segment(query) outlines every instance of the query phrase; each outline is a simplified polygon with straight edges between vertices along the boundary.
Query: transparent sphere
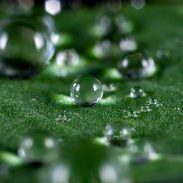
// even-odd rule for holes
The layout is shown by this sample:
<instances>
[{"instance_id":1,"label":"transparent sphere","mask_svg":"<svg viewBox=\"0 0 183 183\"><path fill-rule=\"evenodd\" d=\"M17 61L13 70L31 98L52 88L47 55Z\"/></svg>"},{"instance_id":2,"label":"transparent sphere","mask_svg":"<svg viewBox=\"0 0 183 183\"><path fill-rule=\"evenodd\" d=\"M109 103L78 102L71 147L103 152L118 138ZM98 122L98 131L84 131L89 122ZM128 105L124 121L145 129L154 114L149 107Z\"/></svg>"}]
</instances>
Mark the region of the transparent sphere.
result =
<instances>
[{"instance_id":1,"label":"transparent sphere","mask_svg":"<svg viewBox=\"0 0 183 183\"><path fill-rule=\"evenodd\" d=\"M21 78L28 78L32 77L41 72L44 67L48 64L50 59L53 54L54 50L53 44L44 29L41 23L27 16L16 16L14 17L10 17L2 21L0 25L0 75L3 76Z\"/></svg>"},{"instance_id":2,"label":"transparent sphere","mask_svg":"<svg viewBox=\"0 0 183 183\"><path fill-rule=\"evenodd\" d=\"M32 131L23 136L20 142L19 148L18 152L21 159L28 162L49 162L55 160L58 156L59 150L57 140L51 135L48 132L44 131Z\"/></svg>"},{"instance_id":3,"label":"transparent sphere","mask_svg":"<svg viewBox=\"0 0 183 183\"><path fill-rule=\"evenodd\" d=\"M87 107L94 105L99 102L102 98L103 94L103 88L100 82L100 81L95 78L91 76L80 76L82 77L78 77L73 83L71 87L70 92L72 98L75 102L77 104L82 106Z\"/></svg>"},{"instance_id":4,"label":"transparent sphere","mask_svg":"<svg viewBox=\"0 0 183 183\"><path fill-rule=\"evenodd\" d=\"M126 55L118 64L118 69L121 73L125 79L134 80L140 79L147 78L155 74L156 70L156 66L154 60L150 57L149 57L144 54L140 52L136 52Z\"/></svg>"}]
</instances>

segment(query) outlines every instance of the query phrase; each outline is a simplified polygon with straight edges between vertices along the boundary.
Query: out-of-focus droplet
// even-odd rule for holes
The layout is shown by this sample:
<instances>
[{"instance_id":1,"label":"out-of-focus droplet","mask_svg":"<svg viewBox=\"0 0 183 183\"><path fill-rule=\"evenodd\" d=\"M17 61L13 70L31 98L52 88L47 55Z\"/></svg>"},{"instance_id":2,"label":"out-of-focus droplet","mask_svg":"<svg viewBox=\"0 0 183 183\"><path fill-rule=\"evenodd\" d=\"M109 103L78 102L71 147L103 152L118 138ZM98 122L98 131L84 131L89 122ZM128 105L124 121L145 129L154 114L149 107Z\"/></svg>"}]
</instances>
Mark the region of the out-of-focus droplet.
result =
<instances>
[{"instance_id":1,"label":"out-of-focus droplet","mask_svg":"<svg viewBox=\"0 0 183 183\"><path fill-rule=\"evenodd\" d=\"M71 50L67 50L61 51L59 52L56 57L56 61L57 65L61 66L68 65L66 66L72 65L70 66L78 65L79 63L80 58L79 57L78 53L73 49L69 49Z\"/></svg>"},{"instance_id":2,"label":"out-of-focus droplet","mask_svg":"<svg viewBox=\"0 0 183 183\"><path fill-rule=\"evenodd\" d=\"M0 29L0 75L8 77L21 78L29 78L34 76L43 70L49 63L50 59L53 55L54 51L54 47L43 27L40 21L35 20L31 17L27 16L14 16L5 19L1 22Z\"/></svg>"},{"instance_id":3,"label":"out-of-focus droplet","mask_svg":"<svg viewBox=\"0 0 183 183\"><path fill-rule=\"evenodd\" d=\"M112 44L110 40L105 40L98 42L95 46L93 50L93 54L98 58L104 58L109 56L111 52L112 46Z\"/></svg>"},{"instance_id":4,"label":"out-of-focus droplet","mask_svg":"<svg viewBox=\"0 0 183 183\"><path fill-rule=\"evenodd\" d=\"M133 8L134 6L134 8L139 10L143 8L143 6L144 8L146 3L145 0L131 0L131 4Z\"/></svg>"},{"instance_id":5,"label":"out-of-focus droplet","mask_svg":"<svg viewBox=\"0 0 183 183\"><path fill-rule=\"evenodd\" d=\"M106 92L113 92L117 90L117 85L116 85L112 83L108 84L109 85L105 84L103 86L103 91Z\"/></svg>"},{"instance_id":6,"label":"out-of-focus droplet","mask_svg":"<svg viewBox=\"0 0 183 183\"><path fill-rule=\"evenodd\" d=\"M136 86L136 87L131 88L130 95L130 97L134 99L144 97L146 96L146 93L144 91L141 87Z\"/></svg>"},{"instance_id":7,"label":"out-of-focus droplet","mask_svg":"<svg viewBox=\"0 0 183 183\"><path fill-rule=\"evenodd\" d=\"M149 161L155 161L160 159L161 157L162 156L158 153L156 151L152 145L148 142L134 141L132 140L128 147L131 154L131 159L132 163L143 163Z\"/></svg>"},{"instance_id":8,"label":"out-of-focus droplet","mask_svg":"<svg viewBox=\"0 0 183 183\"><path fill-rule=\"evenodd\" d=\"M167 49L162 49L158 50L156 54L157 58L158 59L163 61L167 61L165 60L169 59L170 55L170 51Z\"/></svg>"},{"instance_id":9,"label":"out-of-focus droplet","mask_svg":"<svg viewBox=\"0 0 183 183\"><path fill-rule=\"evenodd\" d=\"M115 20L115 23L117 27L121 33L122 34L128 34L132 32L134 28L134 26L132 22L125 17L120 15L121 16L117 16Z\"/></svg>"},{"instance_id":10,"label":"out-of-focus droplet","mask_svg":"<svg viewBox=\"0 0 183 183\"><path fill-rule=\"evenodd\" d=\"M27 162L49 162L55 160L58 156L59 150L57 140L51 135L48 132L44 131L31 131L23 136L20 142L18 153L19 153L20 158Z\"/></svg>"},{"instance_id":11,"label":"out-of-focus droplet","mask_svg":"<svg viewBox=\"0 0 183 183\"><path fill-rule=\"evenodd\" d=\"M108 9L112 11L119 11L122 7L122 0L107 0L108 2L107 1L108 5Z\"/></svg>"},{"instance_id":12,"label":"out-of-focus droplet","mask_svg":"<svg viewBox=\"0 0 183 183\"><path fill-rule=\"evenodd\" d=\"M126 146L126 145L130 139L131 137L131 132L132 130L128 128L123 128L122 125L118 124L114 124L110 125L107 125L104 132L104 136L108 139L109 144L114 145L122 146Z\"/></svg>"},{"instance_id":13,"label":"out-of-focus droplet","mask_svg":"<svg viewBox=\"0 0 183 183\"><path fill-rule=\"evenodd\" d=\"M25 11L29 11L33 8L34 4L34 0L18 0L18 3L21 9L23 9Z\"/></svg>"},{"instance_id":14,"label":"out-of-focus droplet","mask_svg":"<svg viewBox=\"0 0 183 183\"><path fill-rule=\"evenodd\" d=\"M121 51L126 52L131 52L137 50L137 43L134 38L130 37L126 37L122 38L119 45L120 45L120 47Z\"/></svg>"},{"instance_id":15,"label":"out-of-focus droplet","mask_svg":"<svg viewBox=\"0 0 183 183\"><path fill-rule=\"evenodd\" d=\"M118 68L121 73L125 79L134 80L146 78L150 77L155 74L155 73L157 69L154 61L153 58L150 57L140 52L135 52L129 54L124 57L123 58L118 64Z\"/></svg>"},{"instance_id":16,"label":"out-of-focus droplet","mask_svg":"<svg viewBox=\"0 0 183 183\"><path fill-rule=\"evenodd\" d=\"M56 15L61 12L62 8L62 5L60 0L46 0L45 3L45 8L46 12L52 15Z\"/></svg>"}]
</instances>

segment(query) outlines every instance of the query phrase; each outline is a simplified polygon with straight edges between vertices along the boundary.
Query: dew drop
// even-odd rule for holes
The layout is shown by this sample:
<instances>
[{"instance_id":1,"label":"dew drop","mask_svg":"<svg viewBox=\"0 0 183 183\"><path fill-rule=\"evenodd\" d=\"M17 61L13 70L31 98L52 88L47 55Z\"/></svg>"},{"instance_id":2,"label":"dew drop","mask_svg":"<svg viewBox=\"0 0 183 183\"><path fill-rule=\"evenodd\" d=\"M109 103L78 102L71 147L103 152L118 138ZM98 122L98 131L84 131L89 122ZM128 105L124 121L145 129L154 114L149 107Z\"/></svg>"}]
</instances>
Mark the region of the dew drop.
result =
<instances>
[{"instance_id":1,"label":"dew drop","mask_svg":"<svg viewBox=\"0 0 183 183\"><path fill-rule=\"evenodd\" d=\"M81 76L77 78L76 78L73 83L71 87L70 92L71 97L76 104L81 106L86 107L92 106L98 103L102 98L103 94L103 90L102 85L99 80L91 76Z\"/></svg>"},{"instance_id":2,"label":"dew drop","mask_svg":"<svg viewBox=\"0 0 183 183\"><path fill-rule=\"evenodd\" d=\"M155 74L156 70L156 66L154 60L150 57L149 57L144 54L140 52L136 52L128 54L126 56L122 58L118 64L118 69L121 73L125 79L132 80L134 80L146 78L150 77Z\"/></svg>"},{"instance_id":3,"label":"dew drop","mask_svg":"<svg viewBox=\"0 0 183 183\"><path fill-rule=\"evenodd\" d=\"M23 136L20 142L18 153L19 154L20 158L27 162L49 162L56 159L58 155L58 144L56 139L47 132L45 131L31 131Z\"/></svg>"}]
</instances>

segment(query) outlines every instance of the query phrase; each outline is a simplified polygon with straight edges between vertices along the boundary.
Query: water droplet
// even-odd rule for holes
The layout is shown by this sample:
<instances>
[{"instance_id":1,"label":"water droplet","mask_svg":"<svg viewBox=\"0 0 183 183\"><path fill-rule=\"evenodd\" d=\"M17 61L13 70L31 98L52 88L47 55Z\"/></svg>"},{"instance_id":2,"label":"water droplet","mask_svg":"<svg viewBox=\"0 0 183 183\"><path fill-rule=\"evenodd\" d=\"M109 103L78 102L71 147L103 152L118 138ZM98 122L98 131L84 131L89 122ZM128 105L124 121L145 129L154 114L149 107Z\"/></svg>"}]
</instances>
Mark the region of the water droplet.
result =
<instances>
[{"instance_id":1,"label":"water droplet","mask_svg":"<svg viewBox=\"0 0 183 183\"><path fill-rule=\"evenodd\" d=\"M158 50L156 54L157 58L158 59L163 61L167 60L170 56L170 53L168 49L162 49Z\"/></svg>"},{"instance_id":2,"label":"water droplet","mask_svg":"<svg viewBox=\"0 0 183 183\"><path fill-rule=\"evenodd\" d=\"M121 9L122 5L122 1L120 0L114 0L116 1L112 0L108 0L108 6L109 10L114 11L119 11Z\"/></svg>"},{"instance_id":3,"label":"water droplet","mask_svg":"<svg viewBox=\"0 0 183 183\"><path fill-rule=\"evenodd\" d=\"M130 96L130 97L134 99L139 98L146 96L146 94L143 89L137 86L132 88L131 87Z\"/></svg>"},{"instance_id":4,"label":"water droplet","mask_svg":"<svg viewBox=\"0 0 183 183\"><path fill-rule=\"evenodd\" d=\"M131 52L137 50L137 43L134 38L128 37L124 37L126 38L122 38L120 42L120 49L125 52Z\"/></svg>"},{"instance_id":5,"label":"water droplet","mask_svg":"<svg viewBox=\"0 0 183 183\"><path fill-rule=\"evenodd\" d=\"M141 8L145 7L146 2L144 1L146 0L131 0L131 3L132 7L133 7L138 10L143 9Z\"/></svg>"},{"instance_id":6,"label":"water droplet","mask_svg":"<svg viewBox=\"0 0 183 183\"><path fill-rule=\"evenodd\" d=\"M127 175L127 170L128 168L124 165L119 166L118 163L108 161L104 163L100 166L99 170L99 174L100 182L103 183L131 183L126 181L129 180L128 176Z\"/></svg>"},{"instance_id":7,"label":"water droplet","mask_svg":"<svg viewBox=\"0 0 183 183\"><path fill-rule=\"evenodd\" d=\"M104 40L99 42L94 46L93 50L93 54L98 58L105 58L111 55L112 44L111 41L107 40Z\"/></svg>"},{"instance_id":8,"label":"water droplet","mask_svg":"<svg viewBox=\"0 0 183 183\"><path fill-rule=\"evenodd\" d=\"M112 21L110 17L106 15L104 16L103 16L98 20L97 21L94 31L97 36L101 37L107 35L110 31L112 27Z\"/></svg>"},{"instance_id":9,"label":"water droplet","mask_svg":"<svg viewBox=\"0 0 183 183\"><path fill-rule=\"evenodd\" d=\"M120 15L121 16L117 16L115 20L115 23L118 29L121 33L122 34L128 34L132 32L134 28L134 26L132 22L125 17Z\"/></svg>"},{"instance_id":10,"label":"water droplet","mask_svg":"<svg viewBox=\"0 0 183 183\"><path fill-rule=\"evenodd\" d=\"M56 139L47 132L45 131L32 131L23 136L20 142L19 148L18 152L21 159L28 162L49 162L56 159L58 156L58 144Z\"/></svg>"},{"instance_id":11,"label":"water droplet","mask_svg":"<svg viewBox=\"0 0 183 183\"><path fill-rule=\"evenodd\" d=\"M61 12L62 8L62 5L60 0L46 0L45 3L45 8L46 12L47 12L52 15L56 15Z\"/></svg>"},{"instance_id":12,"label":"water droplet","mask_svg":"<svg viewBox=\"0 0 183 183\"><path fill-rule=\"evenodd\" d=\"M112 84L107 84L109 85L105 84L103 86L103 91L106 92L113 92L117 90L117 86L116 85L111 83Z\"/></svg>"},{"instance_id":13,"label":"water droplet","mask_svg":"<svg viewBox=\"0 0 183 183\"><path fill-rule=\"evenodd\" d=\"M91 76L80 76L82 77L78 77L73 83L71 87L70 92L71 97L75 102L77 104L81 106L88 107L94 105L99 102L102 98L103 94L103 90L102 85L99 80Z\"/></svg>"},{"instance_id":14,"label":"water droplet","mask_svg":"<svg viewBox=\"0 0 183 183\"><path fill-rule=\"evenodd\" d=\"M49 183L69 183L70 181L71 172L70 168L67 164L60 161L60 162L55 163L50 166L46 169L43 169L39 176L40 182Z\"/></svg>"},{"instance_id":15,"label":"water droplet","mask_svg":"<svg viewBox=\"0 0 183 183\"><path fill-rule=\"evenodd\" d=\"M67 65L67 66L71 65L74 66L79 64L79 58L80 60L78 53L73 49L69 49L71 50L66 50L62 52L59 52L56 57L56 61L57 65L62 66Z\"/></svg>"},{"instance_id":16,"label":"water droplet","mask_svg":"<svg viewBox=\"0 0 183 183\"><path fill-rule=\"evenodd\" d=\"M128 147L131 154L131 159L132 163L143 163L149 161L154 161L160 159L160 154L156 152L156 151L152 145L153 144L151 144L147 142L136 141L132 140L129 144L129 146Z\"/></svg>"},{"instance_id":17,"label":"water droplet","mask_svg":"<svg viewBox=\"0 0 183 183\"><path fill-rule=\"evenodd\" d=\"M112 125L107 125L104 132L104 135L107 139L110 144L121 146L125 146L128 142L128 141L131 137L131 129L127 128L123 128L121 124L114 124Z\"/></svg>"},{"instance_id":18,"label":"water droplet","mask_svg":"<svg viewBox=\"0 0 183 183\"><path fill-rule=\"evenodd\" d=\"M118 69L121 73L125 79L134 80L138 79L147 78L155 74L156 70L156 66L154 60L150 57L149 57L144 54L140 52L136 52L126 55L118 64Z\"/></svg>"},{"instance_id":19,"label":"water droplet","mask_svg":"<svg viewBox=\"0 0 183 183\"><path fill-rule=\"evenodd\" d=\"M13 16L15 17L10 17L1 22L0 37L0 75L11 77L27 78L32 77L41 71L48 64L51 57L53 55L54 49L53 45L46 33L44 32L43 27L39 22L34 20L30 17L22 16Z\"/></svg>"}]
</instances>

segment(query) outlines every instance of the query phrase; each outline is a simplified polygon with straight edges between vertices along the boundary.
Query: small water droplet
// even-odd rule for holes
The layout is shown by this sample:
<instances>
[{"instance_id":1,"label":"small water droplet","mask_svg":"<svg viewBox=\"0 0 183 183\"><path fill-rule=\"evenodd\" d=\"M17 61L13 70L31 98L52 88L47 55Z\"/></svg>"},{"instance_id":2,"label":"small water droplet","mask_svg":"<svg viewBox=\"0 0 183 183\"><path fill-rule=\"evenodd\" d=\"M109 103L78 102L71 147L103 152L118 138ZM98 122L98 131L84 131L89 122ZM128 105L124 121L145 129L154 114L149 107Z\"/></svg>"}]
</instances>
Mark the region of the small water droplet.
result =
<instances>
[{"instance_id":1,"label":"small water droplet","mask_svg":"<svg viewBox=\"0 0 183 183\"><path fill-rule=\"evenodd\" d=\"M146 94L143 89L137 86L132 88L131 87L130 96L130 97L134 99L139 98L141 98L146 96Z\"/></svg>"},{"instance_id":2,"label":"small water droplet","mask_svg":"<svg viewBox=\"0 0 183 183\"><path fill-rule=\"evenodd\" d=\"M150 57L149 57L144 54L140 52L136 52L126 55L118 64L118 69L121 73L125 79L134 80L140 79L147 78L155 74L156 70L156 66L154 60Z\"/></svg>"},{"instance_id":3,"label":"small water droplet","mask_svg":"<svg viewBox=\"0 0 183 183\"><path fill-rule=\"evenodd\" d=\"M75 102L77 104L84 107L88 107L97 104L102 98L103 94L103 90L102 85L99 80L91 76L81 76L77 78L76 78L71 87L70 92L71 97Z\"/></svg>"},{"instance_id":4,"label":"small water droplet","mask_svg":"<svg viewBox=\"0 0 183 183\"><path fill-rule=\"evenodd\" d=\"M32 131L23 136L20 142L19 148L18 152L21 159L28 162L49 162L56 159L58 155L58 144L56 139L46 131Z\"/></svg>"}]
</instances>

